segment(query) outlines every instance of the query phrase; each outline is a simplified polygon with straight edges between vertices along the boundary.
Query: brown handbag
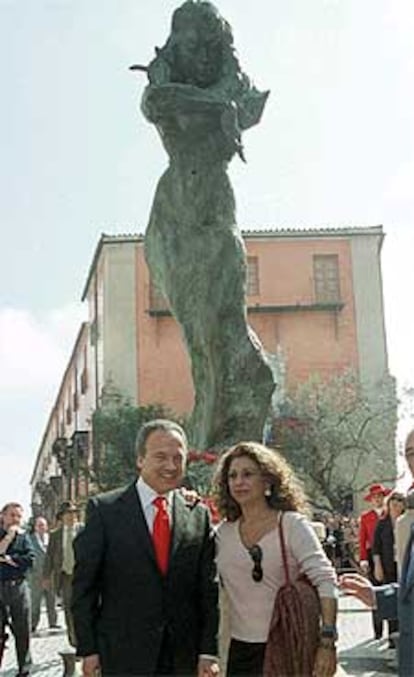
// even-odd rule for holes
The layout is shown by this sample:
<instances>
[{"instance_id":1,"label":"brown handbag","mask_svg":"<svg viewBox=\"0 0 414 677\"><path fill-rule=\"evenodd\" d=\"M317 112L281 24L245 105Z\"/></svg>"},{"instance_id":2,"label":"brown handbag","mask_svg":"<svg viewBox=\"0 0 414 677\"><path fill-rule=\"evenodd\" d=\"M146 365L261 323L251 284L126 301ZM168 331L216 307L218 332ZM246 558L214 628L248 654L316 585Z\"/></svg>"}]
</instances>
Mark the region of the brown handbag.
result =
<instances>
[{"instance_id":1,"label":"brown handbag","mask_svg":"<svg viewBox=\"0 0 414 677\"><path fill-rule=\"evenodd\" d=\"M290 577L286 552L286 548L282 525L283 513L281 513L279 524L279 534L285 577L285 583L280 587L275 600L266 646L264 664L264 677L312 677L320 636L320 617L321 611L319 595L315 587L303 573L293 582Z\"/></svg>"}]
</instances>

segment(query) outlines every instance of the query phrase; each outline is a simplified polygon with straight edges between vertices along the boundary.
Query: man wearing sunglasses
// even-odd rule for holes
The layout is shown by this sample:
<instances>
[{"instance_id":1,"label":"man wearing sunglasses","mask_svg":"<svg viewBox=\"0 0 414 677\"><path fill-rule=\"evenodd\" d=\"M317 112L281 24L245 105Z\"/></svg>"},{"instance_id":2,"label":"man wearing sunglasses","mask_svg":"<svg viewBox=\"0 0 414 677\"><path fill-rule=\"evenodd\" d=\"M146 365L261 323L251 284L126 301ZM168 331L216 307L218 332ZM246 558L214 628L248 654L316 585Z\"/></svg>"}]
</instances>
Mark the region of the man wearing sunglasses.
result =
<instances>
[{"instance_id":1,"label":"man wearing sunglasses","mask_svg":"<svg viewBox=\"0 0 414 677\"><path fill-rule=\"evenodd\" d=\"M343 576L340 582L343 590L357 597L369 607L376 608L379 615L385 619L399 619L398 660L398 677L412 677L414 673L414 524L411 529L404 556L401 575L399 583L392 583L375 588L366 578L357 574L348 574ZM414 429L407 437L405 445L405 458L410 471L414 478Z\"/></svg>"}]
</instances>

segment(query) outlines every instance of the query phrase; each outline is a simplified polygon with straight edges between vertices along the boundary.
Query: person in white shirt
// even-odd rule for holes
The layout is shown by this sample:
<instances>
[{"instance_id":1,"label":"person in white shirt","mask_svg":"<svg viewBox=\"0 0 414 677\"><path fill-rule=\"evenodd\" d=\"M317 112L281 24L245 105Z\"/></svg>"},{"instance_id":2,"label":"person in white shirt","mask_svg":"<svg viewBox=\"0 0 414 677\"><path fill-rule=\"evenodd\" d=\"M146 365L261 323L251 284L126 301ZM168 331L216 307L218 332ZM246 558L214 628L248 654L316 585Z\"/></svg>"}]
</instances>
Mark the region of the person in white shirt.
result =
<instances>
[{"instance_id":1,"label":"person in white shirt","mask_svg":"<svg viewBox=\"0 0 414 677\"><path fill-rule=\"evenodd\" d=\"M317 650L313 673L315 677L334 675L336 667L336 617L337 609L335 573L310 523L305 516L305 497L289 466L280 454L255 442L241 442L226 452L220 460L214 484L219 511L225 519L217 529L217 562L220 579L227 595L231 639L230 644L227 671L229 677L240 675L262 675L266 645L275 598L284 581L284 571L279 536L279 521L283 514L283 528L285 536L289 571L293 580L305 573L317 589L321 601L322 624L320 645Z\"/></svg>"},{"instance_id":2,"label":"person in white shirt","mask_svg":"<svg viewBox=\"0 0 414 677\"><path fill-rule=\"evenodd\" d=\"M34 519L33 531L31 538L33 547L35 554L35 558L29 579L31 592L32 606L31 627L32 633L36 632L40 620L41 606L43 599L45 600L49 628L54 629L59 627L57 622L56 599L55 591L53 586L45 587L43 570L49 538L48 522L45 517L39 516Z\"/></svg>"}]
</instances>

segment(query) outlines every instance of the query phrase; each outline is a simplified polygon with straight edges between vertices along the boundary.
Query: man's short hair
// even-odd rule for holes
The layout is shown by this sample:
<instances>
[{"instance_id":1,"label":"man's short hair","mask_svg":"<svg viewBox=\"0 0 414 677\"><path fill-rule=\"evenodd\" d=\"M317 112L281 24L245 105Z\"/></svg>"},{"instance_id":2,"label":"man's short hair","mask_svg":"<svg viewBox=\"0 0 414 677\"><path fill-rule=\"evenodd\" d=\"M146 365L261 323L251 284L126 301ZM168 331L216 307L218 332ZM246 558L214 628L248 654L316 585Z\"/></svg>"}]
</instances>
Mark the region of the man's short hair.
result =
<instances>
[{"instance_id":1,"label":"man's short hair","mask_svg":"<svg viewBox=\"0 0 414 677\"><path fill-rule=\"evenodd\" d=\"M6 504L5 504L3 508L0 510L1 514L5 513L8 509L13 508L18 508L22 510L23 512L23 507L20 503L16 502L10 502Z\"/></svg>"},{"instance_id":2,"label":"man's short hair","mask_svg":"<svg viewBox=\"0 0 414 677\"><path fill-rule=\"evenodd\" d=\"M144 424L140 429L137 435L136 442L136 452L137 456L145 456L146 452L146 442L150 434L158 430L166 432L175 432L179 434L183 440L186 450L188 447L188 442L186 434L183 428L176 422L166 419L155 419Z\"/></svg>"}]
</instances>

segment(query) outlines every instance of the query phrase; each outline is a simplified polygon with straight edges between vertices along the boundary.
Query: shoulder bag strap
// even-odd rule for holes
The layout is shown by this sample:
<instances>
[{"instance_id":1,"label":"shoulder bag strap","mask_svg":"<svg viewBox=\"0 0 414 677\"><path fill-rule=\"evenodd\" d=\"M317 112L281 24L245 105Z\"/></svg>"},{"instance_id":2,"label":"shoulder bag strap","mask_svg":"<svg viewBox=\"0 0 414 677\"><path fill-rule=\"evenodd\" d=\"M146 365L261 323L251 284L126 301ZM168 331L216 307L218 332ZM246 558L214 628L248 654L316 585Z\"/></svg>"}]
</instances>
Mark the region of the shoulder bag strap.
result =
<instances>
[{"instance_id":1,"label":"shoulder bag strap","mask_svg":"<svg viewBox=\"0 0 414 677\"><path fill-rule=\"evenodd\" d=\"M281 551L284 569L285 575L285 582L288 586L291 583L289 574L289 570L287 558L285 541L284 536L282 522L283 518L283 514L282 510L280 514L279 525L279 532Z\"/></svg>"}]
</instances>

